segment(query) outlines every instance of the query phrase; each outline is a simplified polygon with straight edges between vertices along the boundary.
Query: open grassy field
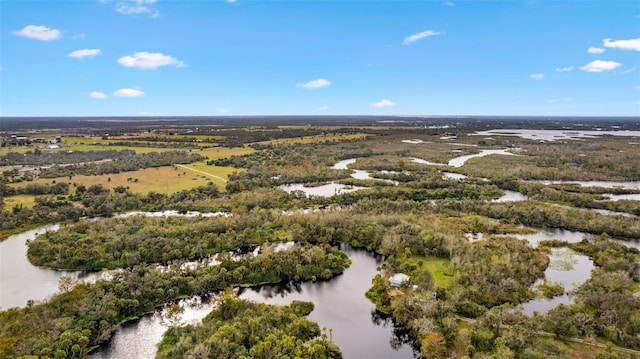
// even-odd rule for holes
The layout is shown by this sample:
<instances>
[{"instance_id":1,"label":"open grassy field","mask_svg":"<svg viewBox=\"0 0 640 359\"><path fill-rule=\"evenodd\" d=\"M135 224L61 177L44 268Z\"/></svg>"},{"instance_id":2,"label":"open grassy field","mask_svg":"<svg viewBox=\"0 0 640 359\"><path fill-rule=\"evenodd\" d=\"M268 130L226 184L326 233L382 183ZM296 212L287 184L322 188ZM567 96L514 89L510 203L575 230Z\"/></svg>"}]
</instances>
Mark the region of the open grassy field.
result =
<instances>
[{"instance_id":1,"label":"open grassy field","mask_svg":"<svg viewBox=\"0 0 640 359\"><path fill-rule=\"evenodd\" d=\"M232 148L220 147L213 148L209 148L196 152L199 154L206 157L211 160L220 158L224 158L229 157L235 155L237 156L247 154L254 152L253 148L245 147L236 147Z\"/></svg>"},{"instance_id":2,"label":"open grassy field","mask_svg":"<svg viewBox=\"0 0 640 359\"><path fill-rule=\"evenodd\" d=\"M297 144L318 143L322 143L334 141L339 141L361 139L363 139L370 135L362 133L357 133L353 134L329 134L325 135L309 136L289 138L278 139L266 141L257 142L257 144L264 145L284 145Z\"/></svg>"},{"instance_id":3,"label":"open grassy field","mask_svg":"<svg viewBox=\"0 0 640 359\"><path fill-rule=\"evenodd\" d=\"M99 184L111 189L120 186L128 187L134 193L147 193L151 191L161 193L171 193L204 185L211 181L223 190L229 174L241 170L231 167L207 166L206 160L186 165L160 167L120 173L94 176L74 175L70 181L67 177L48 179L37 179L32 182L23 182L10 185L18 188L29 183L46 184L57 182L68 182L72 184L89 186ZM212 148L204 149L197 152L210 160L249 153L255 151L248 147L240 147L236 148ZM136 148L121 146L103 146L80 143L68 146L67 148L79 151L106 149L132 149L138 152L151 152L166 151L170 149L144 147ZM23 206L33 206L33 198L28 200L29 195L22 198L16 196L13 203L8 202L12 200L6 197L5 202L10 207L18 203L24 202Z\"/></svg>"},{"instance_id":4,"label":"open grassy field","mask_svg":"<svg viewBox=\"0 0 640 359\"><path fill-rule=\"evenodd\" d=\"M223 190L229 174L238 170L231 167L204 166L204 165L202 172L195 171L186 167L168 166L156 168L143 169L135 171L95 176L73 176L71 180L66 177L50 179L38 179L31 182L24 182L10 185L18 187L23 186L29 183L48 184L62 181L77 185L83 185L88 186L100 184L107 188L113 189L118 186L128 187L131 192L145 194L151 192L155 192L168 194L183 190L189 189L208 184L211 181ZM193 169L201 167L197 166Z\"/></svg>"},{"instance_id":5,"label":"open grassy field","mask_svg":"<svg viewBox=\"0 0 640 359\"><path fill-rule=\"evenodd\" d=\"M446 258L442 258L433 256L427 256L413 255L409 260L409 262L414 264L422 269L427 269L433 274L435 281L435 285L447 288L449 287L453 278L449 271L450 259ZM422 266L420 266L420 261L422 261Z\"/></svg>"},{"instance_id":6,"label":"open grassy field","mask_svg":"<svg viewBox=\"0 0 640 359\"><path fill-rule=\"evenodd\" d=\"M35 196L31 195L14 195L16 196L5 197L3 198L4 204L6 208L12 208L16 206L20 206L20 205L24 208L32 208L35 204Z\"/></svg>"}]
</instances>

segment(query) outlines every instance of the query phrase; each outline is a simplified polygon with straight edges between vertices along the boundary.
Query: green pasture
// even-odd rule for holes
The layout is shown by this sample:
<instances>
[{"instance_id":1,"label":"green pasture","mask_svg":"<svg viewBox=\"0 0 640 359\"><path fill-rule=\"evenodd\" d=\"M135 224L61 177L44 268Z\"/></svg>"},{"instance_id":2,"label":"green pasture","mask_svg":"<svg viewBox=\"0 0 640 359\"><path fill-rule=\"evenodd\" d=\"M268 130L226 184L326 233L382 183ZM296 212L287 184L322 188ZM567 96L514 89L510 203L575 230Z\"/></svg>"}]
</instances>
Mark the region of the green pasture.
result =
<instances>
[{"instance_id":1,"label":"green pasture","mask_svg":"<svg viewBox=\"0 0 640 359\"><path fill-rule=\"evenodd\" d=\"M450 259L433 256L414 255L409 258L409 262L421 269L427 269L432 273L435 280L435 285L447 288L449 287L453 278L449 271ZM420 265L421 261L423 265Z\"/></svg>"},{"instance_id":2,"label":"green pasture","mask_svg":"<svg viewBox=\"0 0 640 359\"><path fill-rule=\"evenodd\" d=\"M65 181L73 186L83 185L87 187L99 184L111 189L120 186L127 187L131 192L145 194L153 191L167 194L202 186L212 182L224 190L225 182L219 178L226 180L229 174L239 170L232 167L225 167L207 166L200 172L193 170L196 168L189 168L174 166L164 166L166 167L150 168L133 171L102 175L88 176L80 175L74 176L49 179L37 179L31 182L23 182L10 185L16 187L26 186L27 183L48 184Z\"/></svg>"},{"instance_id":3,"label":"green pasture","mask_svg":"<svg viewBox=\"0 0 640 359\"><path fill-rule=\"evenodd\" d=\"M11 209L16 206L26 208L32 208L35 204L35 195L13 195L15 196L4 197L3 199L5 208Z\"/></svg>"}]
</instances>

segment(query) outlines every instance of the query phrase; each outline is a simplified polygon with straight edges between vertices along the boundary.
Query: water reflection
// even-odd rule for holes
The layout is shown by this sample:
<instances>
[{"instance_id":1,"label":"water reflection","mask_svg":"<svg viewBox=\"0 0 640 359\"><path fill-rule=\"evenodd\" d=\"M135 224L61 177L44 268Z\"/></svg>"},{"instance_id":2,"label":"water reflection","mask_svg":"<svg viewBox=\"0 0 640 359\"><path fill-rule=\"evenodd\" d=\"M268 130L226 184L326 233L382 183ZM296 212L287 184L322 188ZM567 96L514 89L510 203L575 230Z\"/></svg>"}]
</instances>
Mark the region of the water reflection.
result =
<instances>
[{"instance_id":1,"label":"water reflection","mask_svg":"<svg viewBox=\"0 0 640 359\"><path fill-rule=\"evenodd\" d=\"M640 201L640 194L605 194L604 196L608 197L610 201L630 200Z\"/></svg>"},{"instance_id":2,"label":"water reflection","mask_svg":"<svg viewBox=\"0 0 640 359\"><path fill-rule=\"evenodd\" d=\"M397 326L396 327L392 317L374 309L371 312L371 321L374 325L386 328L392 328L393 334L389 340L390 347L396 350L400 350L402 347L407 345L412 347L415 353L419 352L419 348L415 344L410 335L410 331L405 327Z\"/></svg>"},{"instance_id":3,"label":"water reflection","mask_svg":"<svg viewBox=\"0 0 640 359\"><path fill-rule=\"evenodd\" d=\"M611 136L640 137L640 131L621 130L609 131L604 131L582 130L578 131L574 130L555 130L533 129L493 129L486 131L480 131L473 134L473 135L484 136L491 136L495 135L506 136L515 136L527 139L550 141L563 139L584 138L592 138L605 135Z\"/></svg>"},{"instance_id":4,"label":"water reflection","mask_svg":"<svg viewBox=\"0 0 640 359\"><path fill-rule=\"evenodd\" d=\"M319 326L332 329L332 338L341 349L345 358L414 358L414 352L408 334L395 327L388 317L373 318L374 306L366 299L364 295L377 271L377 266L382 263L383 258L372 253L342 244L341 249L350 257L353 263L342 275L326 281L266 285L254 288L241 288L238 292L241 298L272 304L287 304L295 300L314 301L315 307L309 316L310 320L318 322ZM166 327L162 319L162 311L152 314L121 326L108 344L92 354L93 359L113 358L120 359L153 358ZM197 323L213 309L213 302L210 298L202 299L195 297L180 303L185 307L184 323Z\"/></svg>"},{"instance_id":5,"label":"water reflection","mask_svg":"<svg viewBox=\"0 0 640 359\"><path fill-rule=\"evenodd\" d=\"M506 193L502 197L492 200L492 202L517 202L524 201L528 200L528 196L516 191L508 190L502 190Z\"/></svg>"},{"instance_id":6,"label":"water reflection","mask_svg":"<svg viewBox=\"0 0 640 359\"><path fill-rule=\"evenodd\" d=\"M562 285L564 289L564 294L551 299L543 298L535 299L522 304L524 314L531 315L535 312L542 314L547 312L560 304L569 304L573 303L573 298L569 293L590 278L591 272L595 267L592 261L588 256L580 254L568 248L552 248L551 253L549 256L550 262L548 267L545 271L545 278L549 281L558 283Z\"/></svg>"},{"instance_id":7,"label":"water reflection","mask_svg":"<svg viewBox=\"0 0 640 359\"><path fill-rule=\"evenodd\" d=\"M515 154L505 151L507 150L483 150L476 154L467 155L454 158L448 161L448 165L452 167L462 167L466 161L472 158L481 157L492 155L508 155L510 156Z\"/></svg>"},{"instance_id":8,"label":"water reflection","mask_svg":"<svg viewBox=\"0 0 640 359\"><path fill-rule=\"evenodd\" d=\"M383 318L371 317L375 307L364 295L377 271L377 266L383 261L369 252L344 245L340 247L352 260L352 266L341 275L330 280L324 281L277 285L267 285L256 288L240 289L240 297L270 304L287 304L294 300L314 301L315 308L308 317L316 322L322 327L331 328L333 339L342 350L344 358L414 358L414 353L407 337L397 337L393 323Z\"/></svg>"},{"instance_id":9,"label":"water reflection","mask_svg":"<svg viewBox=\"0 0 640 359\"><path fill-rule=\"evenodd\" d=\"M536 182L546 185L561 184L571 184L578 185L582 187L591 187L614 188L620 188L634 190L640 190L640 181L573 181L551 180L541 180Z\"/></svg>"},{"instance_id":10,"label":"water reflection","mask_svg":"<svg viewBox=\"0 0 640 359\"><path fill-rule=\"evenodd\" d=\"M311 196L328 197L339 194L351 192L359 190L366 189L366 187L352 186L332 182L321 186L313 187L307 187L301 183L295 184L281 185L280 188L289 193L298 191L302 192L307 196Z\"/></svg>"},{"instance_id":11,"label":"water reflection","mask_svg":"<svg viewBox=\"0 0 640 359\"><path fill-rule=\"evenodd\" d=\"M33 265L28 261L26 240L32 240L39 234L49 231L56 231L60 226L56 224L41 227L15 235L9 237L0 243L0 311L13 307L24 307L29 300L42 301L58 291L58 284L60 277L65 276L91 281L96 278L96 274L79 271L59 271L40 268Z\"/></svg>"}]
</instances>

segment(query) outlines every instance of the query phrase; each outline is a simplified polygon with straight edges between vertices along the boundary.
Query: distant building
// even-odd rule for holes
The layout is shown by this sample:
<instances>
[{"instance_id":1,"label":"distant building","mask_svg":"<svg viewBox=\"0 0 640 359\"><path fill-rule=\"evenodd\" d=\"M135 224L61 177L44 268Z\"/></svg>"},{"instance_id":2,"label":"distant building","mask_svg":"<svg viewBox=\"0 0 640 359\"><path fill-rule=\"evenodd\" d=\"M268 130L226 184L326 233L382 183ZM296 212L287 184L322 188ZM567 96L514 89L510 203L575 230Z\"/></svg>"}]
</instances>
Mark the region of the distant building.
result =
<instances>
[{"instance_id":1,"label":"distant building","mask_svg":"<svg viewBox=\"0 0 640 359\"><path fill-rule=\"evenodd\" d=\"M410 282L410 278L408 275L401 273L397 273L395 274L389 278L389 282L392 287L398 288L402 286L403 284L408 283Z\"/></svg>"},{"instance_id":2,"label":"distant building","mask_svg":"<svg viewBox=\"0 0 640 359\"><path fill-rule=\"evenodd\" d=\"M24 136L11 135L10 139L10 143L13 145L23 145L30 144L31 142L28 137Z\"/></svg>"}]
</instances>

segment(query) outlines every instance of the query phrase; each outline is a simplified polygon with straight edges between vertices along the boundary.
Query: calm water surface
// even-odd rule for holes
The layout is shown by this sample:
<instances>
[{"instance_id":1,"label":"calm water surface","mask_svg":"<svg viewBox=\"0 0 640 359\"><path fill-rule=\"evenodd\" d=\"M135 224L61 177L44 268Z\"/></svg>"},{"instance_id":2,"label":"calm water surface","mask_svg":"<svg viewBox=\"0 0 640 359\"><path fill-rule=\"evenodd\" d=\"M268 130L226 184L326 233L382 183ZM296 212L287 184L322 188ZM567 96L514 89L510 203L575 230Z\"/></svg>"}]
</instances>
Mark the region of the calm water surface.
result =
<instances>
[{"instance_id":1,"label":"calm water surface","mask_svg":"<svg viewBox=\"0 0 640 359\"><path fill-rule=\"evenodd\" d=\"M495 135L504 136L514 136L528 139L549 141L566 139L589 138L606 135L613 136L636 137L640 137L640 131L635 131L623 130L619 131L615 130L604 131L582 130L554 130L532 129L494 129L487 131L482 131L474 133L474 135L485 136L491 136Z\"/></svg>"},{"instance_id":2,"label":"calm water surface","mask_svg":"<svg viewBox=\"0 0 640 359\"><path fill-rule=\"evenodd\" d=\"M550 262L548 267L545 271L545 276L548 281L559 283L564 287L565 294L550 299L542 298L532 300L521 305L525 314L531 315L535 312L542 314L547 312L560 304L569 304L573 303L573 298L566 294L576 288L590 278L591 272L595 267L592 261L588 256L582 255L570 249L562 247L563 248L552 248L549 258Z\"/></svg>"},{"instance_id":3,"label":"calm water surface","mask_svg":"<svg viewBox=\"0 0 640 359\"><path fill-rule=\"evenodd\" d=\"M56 231L60 226L56 224L41 227L15 235L9 237L0 243L0 311L13 307L24 307L29 300L42 301L58 291L58 282L60 277L69 276L80 279L94 280L96 275L80 271L58 271L40 268L33 265L28 261L26 241L34 239L39 234L49 231Z\"/></svg>"},{"instance_id":4,"label":"calm water surface","mask_svg":"<svg viewBox=\"0 0 640 359\"><path fill-rule=\"evenodd\" d=\"M280 188L289 193L296 191L300 191L304 192L308 196L313 196L328 197L339 194L351 192L359 190L366 189L366 187L350 186L338 183L331 182L331 183L320 186L312 187L305 187L305 185L301 183L295 184L281 185Z\"/></svg>"},{"instance_id":5,"label":"calm water surface","mask_svg":"<svg viewBox=\"0 0 640 359\"><path fill-rule=\"evenodd\" d=\"M333 329L332 338L341 349L345 358L414 358L413 348L404 342L395 334L393 324L375 315L374 306L364 296L373 278L382 259L369 252L344 245L340 249L348 254L353 263L343 274L328 281L308 282L298 284L272 285L263 286L253 289L241 289L239 293L241 298L272 304L287 304L294 300L302 300L314 302L315 308L309 316L311 320L318 322L319 326ZM162 321L162 311L127 324L118 329L110 343L92 354L93 359L104 358L129 359L154 357L160 340L166 328ZM185 322L197 323L214 307L209 300L203 302L194 298L184 304L186 311Z\"/></svg>"}]
</instances>

